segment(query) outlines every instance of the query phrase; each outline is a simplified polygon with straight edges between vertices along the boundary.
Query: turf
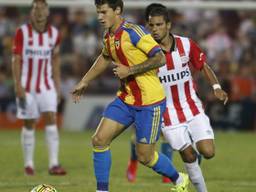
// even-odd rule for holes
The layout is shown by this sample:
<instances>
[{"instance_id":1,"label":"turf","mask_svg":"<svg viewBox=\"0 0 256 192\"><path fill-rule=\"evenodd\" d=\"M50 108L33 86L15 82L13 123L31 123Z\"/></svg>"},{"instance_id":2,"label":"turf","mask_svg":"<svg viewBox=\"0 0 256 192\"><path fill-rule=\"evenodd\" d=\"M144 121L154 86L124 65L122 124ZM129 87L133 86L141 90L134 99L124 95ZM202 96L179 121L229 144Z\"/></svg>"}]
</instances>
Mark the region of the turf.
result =
<instances>
[{"instance_id":1,"label":"turf","mask_svg":"<svg viewBox=\"0 0 256 192\"><path fill-rule=\"evenodd\" d=\"M20 135L19 131L0 131L0 192L29 192L32 187L38 184L44 183L51 184L57 188L58 192L95 192L95 182L92 165L90 138L93 132L83 132L79 133L67 132L61 131L61 140L60 157L62 165L67 169L68 175L59 177L53 176L49 176L47 170L48 163L46 146L43 132L39 131L36 134L37 139L35 155L36 175L32 177L24 176L23 169L23 163L20 142ZM256 149L255 151L256 142L255 135L251 133L216 133L216 155L214 159L209 161L203 160L202 165L209 191L210 192L256 192ZM132 184L128 183L125 178L125 173L127 162L129 155L129 142L130 132L128 131L123 135L114 141L111 147L113 160L112 159L111 183L110 188L111 192L165 192L170 191L170 184L161 184L161 177L143 166L139 166L137 182ZM174 162L179 170L184 170L181 161L176 152ZM194 192L192 185L189 191Z\"/></svg>"}]
</instances>

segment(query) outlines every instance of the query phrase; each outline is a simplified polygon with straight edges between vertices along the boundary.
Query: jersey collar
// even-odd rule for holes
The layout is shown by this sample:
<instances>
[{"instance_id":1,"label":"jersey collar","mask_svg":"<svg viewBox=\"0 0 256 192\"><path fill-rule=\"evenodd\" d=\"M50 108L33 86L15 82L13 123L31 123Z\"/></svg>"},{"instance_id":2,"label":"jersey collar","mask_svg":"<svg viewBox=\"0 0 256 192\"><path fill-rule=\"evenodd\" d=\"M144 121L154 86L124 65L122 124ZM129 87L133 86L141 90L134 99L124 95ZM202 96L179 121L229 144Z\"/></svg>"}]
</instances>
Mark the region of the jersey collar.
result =
<instances>
[{"instance_id":1,"label":"jersey collar","mask_svg":"<svg viewBox=\"0 0 256 192\"><path fill-rule=\"evenodd\" d=\"M171 47L169 51L170 52L176 51L177 47L176 48L176 43L174 35L170 33L169 35L171 39L172 37L173 41L173 42ZM164 53L168 52L164 50L163 50Z\"/></svg>"}]
</instances>

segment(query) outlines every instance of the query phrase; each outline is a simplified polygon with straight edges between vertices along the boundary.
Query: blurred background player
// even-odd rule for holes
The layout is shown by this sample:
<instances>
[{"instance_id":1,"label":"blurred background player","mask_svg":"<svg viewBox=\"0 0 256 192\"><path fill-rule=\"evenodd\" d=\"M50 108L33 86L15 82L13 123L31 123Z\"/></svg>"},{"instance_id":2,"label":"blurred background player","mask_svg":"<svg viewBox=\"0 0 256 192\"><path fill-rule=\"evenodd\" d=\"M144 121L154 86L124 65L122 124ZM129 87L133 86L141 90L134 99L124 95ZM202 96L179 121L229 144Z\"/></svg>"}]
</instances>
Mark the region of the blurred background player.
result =
<instances>
[{"instance_id":1,"label":"blurred background player","mask_svg":"<svg viewBox=\"0 0 256 192\"><path fill-rule=\"evenodd\" d=\"M185 167L193 184L198 192L206 192L207 190L203 175L199 166L197 156L196 150L205 158L208 159L213 158L215 153L214 140L214 134L208 118L204 112L202 104L195 91L193 79L191 74L191 70L201 71L209 82L213 89L215 96L226 104L228 97L225 91L223 91L214 73L206 62L206 57L197 44L192 39L171 34L170 32L171 24L167 8L160 4L151 4L146 8L147 24L153 37L160 45L166 56L166 65L160 68L159 67L158 75L160 80L164 87L167 99L167 108L164 114L164 126L162 130L164 136L174 150L178 150L185 164ZM194 144L196 149L192 147Z\"/></svg>"},{"instance_id":2,"label":"blurred background player","mask_svg":"<svg viewBox=\"0 0 256 192\"><path fill-rule=\"evenodd\" d=\"M123 0L95 0L95 3L99 22L103 25L105 30L103 51L89 70L75 87L72 93L74 102L78 102L81 96L87 88L90 82L102 73L113 61L115 66L113 70L114 74L121 80L121 87L118 92L115 100L108 105L103 114L103 117L95 133L92 138L93 150L94 169L97 182L97 192L109 192L109 178L111 163L110 143L130 125L134 122L136 131L136 149L139 161L144 165L152 169L159 174L169 176L176 186L171 190L179 192L187 191L188 183L188 176L184 174L179 174L172 165L168 158L162 154L155 151L155 144L159 137L162 114L165 109L165 98L163 90L156 73L156 69L165 64L165 59L160 47L143 27L126 21L122 18L123 4Z\"/></svg>"},{"instance_id":3,"label":"blurred background player","mask_svg":"<svg viewBox=\"0 0 256 192\"><path fill-rule=\"evenodd\" d=\"M60 88L59 55L59 50L60 38L58 30L54 27L48 24L49 9L46 0L33 0L30 15L30 23L22 25L21 27L17 29L14 41L12 66L15 85L15 89L17 100L17 117L24 120L24 126L22 127L21 138L24 156L25 174L30 175L34 175L34 163L33 159L35 142L35 124L41 113L44 119L45 125L46 139L48 147L49 157L49 174L54 175L65 175L66 171L60 166L58 158L59 150L59 137L56 122L56 113Z\"/></svg>"}]
</instances>

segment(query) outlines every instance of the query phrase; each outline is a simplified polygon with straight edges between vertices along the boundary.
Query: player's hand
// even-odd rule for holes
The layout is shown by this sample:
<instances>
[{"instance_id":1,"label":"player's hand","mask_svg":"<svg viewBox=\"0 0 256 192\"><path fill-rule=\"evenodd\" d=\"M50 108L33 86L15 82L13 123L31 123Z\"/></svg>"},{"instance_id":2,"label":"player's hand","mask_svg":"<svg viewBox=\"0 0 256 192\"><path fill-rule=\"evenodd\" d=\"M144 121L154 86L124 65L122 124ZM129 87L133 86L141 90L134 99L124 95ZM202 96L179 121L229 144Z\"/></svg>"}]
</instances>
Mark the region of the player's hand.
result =
<instances>
[{"instance_id":1,"label":"player's hand","mask_svg":"<svg viewBox=\"0 0 256 192\"><path fill-rule=\"evenodd\" d=\"M16 96L18 100L17 99L17 103L21 109L25 109L26 105L26 97L25 90L22 86L18 85L20 86L16 86L15 89Z\"/></svg>"},{"instance_id":2,"label":"player's hand","mask_svg":"<svg viewBox=\"0 0 256 192\"><path fill-rule=\"evenodd\" d=\"M75 103L79 102L82 94L83 94L88 86L88 84L82 81L80 81L74 88L72 92L71 91L73 102Z\"/></svg>"},{"instance_id":3,"label":"player's hand","mask_svg":"<svg viewBox=\"0 0 256 192\"><path fill-rule=\"evenodd\" d=\"M220 100L224 102L224 106L226 104L228 100L228 96L226 92L223 90L219 88L217 89L215 89L214 92L215 96Z\"/></svg>"},{"instance_id":4,"label":"player's hand","mask_svg":"<svg viewBox=\"0 0 256 192\"><path fill-rule=\"evenodd\" d=\"M25 90L22 86L19 86L15 87L15 89L16 97L21 99L25 99Z\"/></svg>"},{"instance_id":5,"label":"player's hand","mask_svg":"<svg viewBox=\"0 0 256 192\"><path fill-rule=\"evenodd\" d=\"M130 74L129 67L121 64L113 63L115 67L113 69L113 73L121 79L123 79L129 76Z\"/></svg>"}]
</instances>

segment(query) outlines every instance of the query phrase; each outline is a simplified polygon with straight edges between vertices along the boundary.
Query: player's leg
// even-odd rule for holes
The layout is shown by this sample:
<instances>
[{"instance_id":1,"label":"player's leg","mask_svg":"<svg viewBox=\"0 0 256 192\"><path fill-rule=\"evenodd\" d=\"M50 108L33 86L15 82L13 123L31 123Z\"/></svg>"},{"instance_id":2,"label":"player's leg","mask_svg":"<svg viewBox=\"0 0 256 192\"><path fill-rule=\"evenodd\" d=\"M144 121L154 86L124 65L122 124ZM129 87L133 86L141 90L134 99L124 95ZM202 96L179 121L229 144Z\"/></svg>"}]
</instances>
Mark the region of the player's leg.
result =
<instances>
[{"instance_id":1,"label":"player's leg","mask_svg":"<svg viewBox=\"0 0 256 192\"><path fill-rule=\"evenodd\" d=\"M65 169L60 165L59 160L59 134L57 126L56 117L56 113L54 112L49 112L43 112L42 114L45 124L45 137L48 149L49 163L49 174L52 175L65 175L66 173Z\"/></svg>"},{"instance_id":2,"label":"player's leg","mask_svg":"<svg viewBox=\"0 0 256 192\"><path fill-rule=\"evenodd\" d=\"M30 94L31 93L26 93L26 96L25 101L21 101L17 98L17 118L22 119L24 123L21 133L21 141L23 152L24 159L25 173L27 175L34 175L34 163L33 156L34 158L35 138L35 120L39 117L39 113L36 101L34 95Z\"/></svg>"},{"instance_id":3,"label":"player's leg","mask_svg":"<svg viewBox=\"0 0 256 192\"><path fill-rule=\"evenodd\" d=\"M109 146L112 140L118 136L122 132L132 123L133 119L126 104L124 104L121 100L117 98L111 103L107 107L103 114L103 117L95 133L92 138L93 150L94 172L96 177L97 185L97 192L107 192L109 189L109 176L111 164L111 155Z\"/></svg>"},{"instance_id":4,"label":"player's leg","mask_svg":"<svg viewBox=\"0 0 256 192\"><path fill-rule=\"evenodd\" d=\"M214 155L214 134L212 129L208 118L204 113L201 113L194 117L193 121L188 122L189 127L188 127L191 139L192 139L193 143L195 143L196 149L204 158L208 159L213 157ZM190 172L191 181L195 186L198 192L203 192L207 191L206 184L205 184L202 172L199 166L198 165L198 157L196 162L188 163L186 163L186 168L188 172ZM194 156L196 156L196 153L194 149L193 152ZM192 154L192 152L189 153Z\"/></svg>"},{"instance_id":5,"label":"player's leg","mask_svg":"<svg viewBox=\"0 0 256 192\"><path fill-rule=\"evenodd\" d=\"M201 155L206 159L210 159L214 157L215 153L214 137L214 133L212 128L210 124L209 118L203 113L198 114L200 115L195 116L195 118L190 122L189 123L189 128L193 142L195 143L196 148Z\"/></svg>"},{"instance_id":6,"label":"player's leg","mask_svg":"<svg viewBox=\"0 0 256 192\"><path fill-rule=\"evenodd\" d=\"M136 178L136 175L137 171L138 163L136 151L136 146L135 144L136 140L134 130L133 128L133 132L130 143L130 160L129 158L128 166L126 172L126 176L128 181L131 182L135 182Z\"/></svg>"},{"instance_id":7,"label":"player's leg","mask_svg":"<svg viewBox=\"0 0 256 192\"><path fill-rule=\"evenodd\" d=\"M42 114L45 124L45 137L48 148L49 164L49 171L48 169L49 174L54 175L65 175L66 173L65 169L60 165L59 160L59 135L56 118L57 106L57 94L55 90L51 89L52 90L43 91L39 94L35 95L39 106L39 109Z\"/></svg>"},{"instance_id":8,"label":"player's leg","mask_svg":"<svg viewBox=\"0 0 256 192\"><path fill-rule=\"evenodd\" d=\"M161 153L162 153L167 156L170 160L172 162L173 151L170 145L165 139L161 133L162 138L161 145ZM162 182L165 183L169 183L171 182L170 178L169 178L165 176L162 177Z\"/></svg>"},{"instance_id":9,"label":"player's leg","mask_svg":"<svg viewBox=\"0 0 256 192\"><path fill-rule=\"evenodd\" d=\"M214 157L215 153L215 149L214 140L212 139L203 139L205 140L201 140L196 143L196 145L197 149L202 156L206 159L210 159Z\"/></svg>"},{"instance_id":10,"label":"player's leg","mask_svg":"<svg viewBox=\"0 0 256 192\"><path fill-rule=\"evenodd\" d=\"M180 151L180 154L184 163L185 163L185 167L186 169L190 179L195 188L196 188L197 192L207 192L207 188L205 182L201 169L198 162L198 156L197 152L193 149L192 145L189 145L188 147L183 150Z\"/></svg>"},{"instance_id":11,"label":"player's leg","mask_svg":"<svg viewBox=\"0 0 256 192\"><path fill-rule=\"evenodd\" d=\"M22 127L21 136L21 141L23 152L24 159L25 173L27 175L34 175L34 157L35 139L35 120L33 119L27 119L25 120L24 121L24 126Z\"/></svg>"},{"instance_id":12,"label":"player's leg","mask_svg":"<svg viewBox=\"0 0 256 192\"><path fill-rule=\"evenodd\" d=\"M202 173L197 160L197 154L195 150L193 149L192 144L189 133L187 124L179 124L181 125L174 126L170 126L162 128L162 131L166 139L170 144L174 150L180 151L180 154L185 164L187 171L192 182L195 186L197 189L197 191L207 191Z\"/></svg>"},{"instance_id":13,"label":"player's leg","mask_svg":"<svg viewBox=\"0 0 256 192\"><path fill-rule=\"evenodd\" d=\"M178 173L172 164L169 158L163 154L155 150L155 142L159 139L161 123L162 115L165 109L165 103L148 107L144 107L139 110L135 110L136 112L135 126L136 128L136 150L139 162L148 167L152 168L156 172L171 179L175 185L174 191L187 191L188 183L188 176Z\"/></svg>"}]
</instances>

